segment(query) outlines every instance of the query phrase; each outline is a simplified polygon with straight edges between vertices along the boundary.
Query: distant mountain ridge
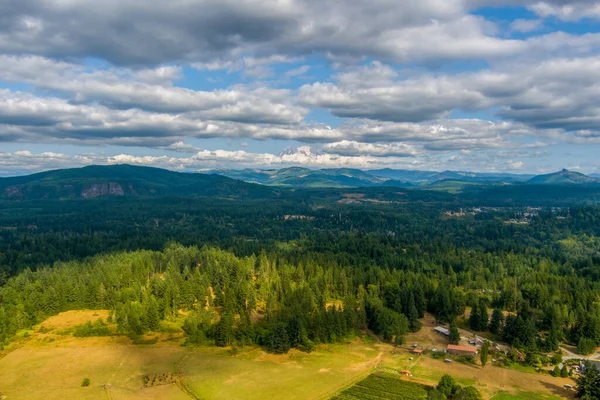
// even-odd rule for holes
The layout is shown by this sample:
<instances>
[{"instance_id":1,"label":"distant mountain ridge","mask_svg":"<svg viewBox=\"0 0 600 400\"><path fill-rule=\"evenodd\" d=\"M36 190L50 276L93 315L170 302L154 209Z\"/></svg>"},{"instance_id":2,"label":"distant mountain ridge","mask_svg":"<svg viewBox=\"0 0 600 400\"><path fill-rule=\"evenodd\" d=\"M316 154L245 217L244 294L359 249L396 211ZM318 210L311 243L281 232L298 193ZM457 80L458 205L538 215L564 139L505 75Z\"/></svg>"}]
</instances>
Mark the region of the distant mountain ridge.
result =
<instances>
[{"instance_id":1,"label":"distant mountain ridge","mask_svg":"<svg viewBox=\"0 0 600 400\"><path fill-rule=\"evenodd\" d=\"M581 173L564 169L561 171L549 174L541 175L536 176L526 182L533 184L578 185L590 184L593 185L600 185L600 179L595 178Z\"/></svg>"},{"instance_id":2,"label":"distant mountain ridge","mask_svg":"<svg viewBox=\"0 0 600 400\"><path fill-rule=\"evenodd\" d=\"M261 197L273 195L273 189L264 186L254 185L238 180L212 174L182 173L157 168L127 165L113 165L109 166L91 166L80 168L56 170L16 177L0 178L0 198L15 200L44 199L63 199L138 196L186 196Z\"/></svg>"},{"instance_id":3,"label":"distant mountain ridge","mask_svg":"<svg viewBox=\"0 0 600 400\"><path fill-rule=\"evenodd\" d=\"M0 178L0 199L12 200L96 198L132 196L208 196L230 198L269 198L279 196L285 193L284 189L321 188L399 188L443 191L451 193L471 192L509 186L532 188L543 185L575 185L583 187L600 187L600 179L576 172L564 170L555 173L535 176L527 175L480 173L449 171L441 172L385 169L364 171L359 169L341 168L315 170L301 167L266 170L255 169L233 170L215 170L208 173L184 173L149 167L126 165L107 165L49 171L25 176Z\"/></svg>"},{"instance_id":4,"label":"distant mountain ridge","mask_svg":"<svg viewBox=\"0 0 600 400\"><path fill-rule=\"evenodd\" d=\"M396 179L383 176L378 176L364 170L346 168L314 170L300 167L291 167L277 170L243 169L244 170L213 170L212 173L253 183L258 183L264 185L313 188L322 187L342 188L349 187L388 186L405 187L409 187L413 185L407 181L403 182Z\"/></svg>"},{"instance_id":5,"label":"distant mountain ridge","mask_svg":"<svg viewBox=\"0 0 600 400\"><path fill-rule=\"evenodd\" d=\"M455 171L445 171L441 172L431 171L384 169L372 170L366 170L343 168L319 169L315 170L301 167L265 170L257 169L230 170L230 169L213 170L212 173L246 181L266 185L300 187L354 187L387 186L408 188L415 186L421 186L447 180L487 183L509 183L524 182L534 177L534 175L522 175L503 173L479 173Z\"/></svg>"}]
</instances>

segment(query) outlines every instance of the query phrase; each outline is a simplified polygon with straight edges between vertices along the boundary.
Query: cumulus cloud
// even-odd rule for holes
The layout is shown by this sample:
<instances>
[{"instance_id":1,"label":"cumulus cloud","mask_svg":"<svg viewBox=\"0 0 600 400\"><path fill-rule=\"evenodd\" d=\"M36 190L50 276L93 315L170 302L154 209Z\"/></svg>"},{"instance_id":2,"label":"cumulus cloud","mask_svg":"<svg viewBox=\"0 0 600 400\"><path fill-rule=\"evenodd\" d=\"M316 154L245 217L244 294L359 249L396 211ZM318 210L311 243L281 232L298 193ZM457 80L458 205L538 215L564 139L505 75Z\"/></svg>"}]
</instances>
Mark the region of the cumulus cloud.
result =
<instances>
[{"instance_id":1,"label":"cumulus cloud","mask_svg":"<svg viewBox=\"0 0 600 400\"><path fill-rule=\"evenodd\" d=\"M309 71L311 67L308 65L304 65L302 66L294 69L288 70L285 74L286 77L295 77L300 76L305 74Z\"/></svg>"},{"instance_id":2,"label":"cumulus cloud","mask_svg":"<svg viewBox=\"0 0 600 400\"><path fill-rule=\"evenodd\" d=\"M162 147L167 150L170 150L178 152L187 153L192 153L197 152L203 150L200 148L192 145L188 143L184 143L183 141L179 141L166 146Z\"/></svg>"},{"instance_id":3,"label":"cumulus cloud","mask_svg":"<svg viewBox=\"0 0 600 400\"><path fill-rule=\"evenodd\" d=\"M302 166L310 168L337 168L342 167L368 169L390 168L443 170L450 169L489 171L493 172L524 169L525 165L522 161L485 154L479 154L473 157L456 156L442 157L435 157L425 154L416 157L380 157L369 155L341 155L315 150L307 145L289 149L278 154L249 152L242 150L202 150L187 156L167 156L133 155L125 153L111 155L91 154L73 155L49 152L35 153L30 151L0 152L0 175L26 174L49 169L79 167L93 164L98 165L128 164L157 167L181 171L204 171L216 168L243 168L247 167L270 168L278 168L290 166Z\"/></svg>"},{"instance_id":4,"label":"cumulus cloud","mask_svg":"<svg viewBox=\"0 0 600 400\"><path fill-rule=\"evenodd\" d=\"M94 102L117 108L137 108L166 113L194 112L198 118L230 121L276 123L296 123L301 121L308 111L292 104L289 90L263 87L254 89L238 86L234 89L210 91L199 91L173 86L172 81L180 75L180 69L176 67L162 67L137 71L125 69L99 70L86 71L81 65L59 62L36 56L21 57L0 55L0 79L8 81L27 83L42 89L69 93L77 103Z\"/></svg>"},{"instance_id":5,"label":"cumulus cloud","mask_svg":"<svg viewBox=\"0 0 600 400\"><path fill-rule=\"evenodd\" d=\"M376 157L387 157L391 156L396 157L408 157L416 155L417 151L412 146L402 143L364 143L353 141L343 140L343 141L327 144L322 147L326 152L341 155L368 155Z\"/></svg>"},{"instance_id":6,"label":"cumulus cloud","mask_svg":"<svg viewBox=\"0 0 600 400\"><path fill-rule=\"evenodd\" d=\"M551 17L555 17L567 21L575 21L586 18L600 19L600 3L592 0L584 1L578 1L568 2L548 1L536 2L528 7L539 16L544 18Z\"/></svg>"},{"instance_id":7,"label":"cumulus cloud","mask_svg":"<svg viewBox=\"0 0 600 400\"><path fill-rule=\"evenodd\" d=\"M63 168L80 167L97 163L99 160L97 156L81 155L70 155L59 153L49 152L35 153L25 150L20 151L16 151L12 153L0 151L0 175L11 176L18 174L26 174L46 170Z\"/></svg>"},{"instance_id":8,"label":"cumulus cloud","mask_svg":"<svg viewBox=\"0 0 600 400\"><path fill-rule=\"evenodd\" d=\"M517 19L510 24L510 29L515 32L526 33L532 32L540 29L543 25L543 21L539 19Z\"/></svg>"},{"instance_id":9,"label":"cumulus cloud","mask_svg":"<svg viewBox=\"0 0 600 400\"><path fill-rule=\"evenodd\" d=\"M340 57L361 58L366 56L400 62L444 60L503 56L519 50L522 45L517 41L499 39L484 19L468 14L468 2L464 0L425 0L403 4L401 8L394 2L379 0L374 1L350 0L343 4L313 0L294 0L275 2L268 0L177 0L167 4L161 1L108 0L94 3L83 1L6 0L0 30L0 51L15 54L29 52L52 57L90 57L107 60L118 65L153 65L169 62L198 62L210 68L218 68L249 54L259 59L280 55L294 57L317 53Z\"/></svg>"},{"instance_id":10,"label":"cumulus cloud","mask_svg":"<svg viewBox=\"0 0 600 400\"><path fill-rule=\"evenodd\" d=\"M167 4L161 1L108 0L96 3L80 0L4 0L0 20L0 143L50 143L137 146L182 153L182 157L131 157L124 148L122 158L74 158L55 154L9 154L12 159L50 160L47 164L126 161L153 164L179 169L230 162L242 165L344 165L366 168L375 165L443 166L450 159L453 166L498 163L498 168L518 169L518 163L540 147L564 143L600 143L600 34L590 29L583 33L547 32L561 22L600 18L600 3L596 0L426 0L411 2L347 0L343 2L311 0L175 0ZM297 151L278 154L203 149L194 145L204 138L298 141L304 145ZM536 14L531 19L488 18L475 11L483 7L520 7ZM197 85L189 83L199 76Z\"/></svg>"},{"instance_id":11,"label":"cumulus cloud","mask_svg":"<svg viewBox=\"0 0 600 400\"><path fill-rule=\"evenodd\" d=\"M366 118L374 120L419 122L447 117L455 110L474 112L495 107L500 109L497 115L541 129L561 129L568 132L576 132L582 130L598 131L600 111L597 100L600 94L600 58L596 56L571 59L562 58L549 60L533 66L521 63L505 66L496 70L479 71L454 75L420 75L414 78L398 79L388 70L377 64L365 67L357 72L341 74L336 83L314 83L303 86L300 90L299 98L305 105L325 108L336 116L351 118ZM373 75L373 80L362 79L364 75Z\"/></svg>"},{"instance_id":12,"label":"cumulus cloud","mask_svg":"<svg viewBox=\"0 0 600 400\"><path fill-rule=\"evenodd\" d=\"M137 109L112 109L102 105L72 104L62 98L40 97L27 93L0 89L0 126L4 126L5 141L14 140L36 142L70 141L92 144L97 143L161 147L172 146L173 150L185 151L183 139L187 137L204 138L250 138L259 140L280 139L322 143L337 142L331 149L354 151L394 155L403 154L410 155L413 147L403 144L372 144L372 142L428 142L427 149L441 150L445 145L450 149L507 146L507 136L533 136L537 133L523 125L506 122L494 122L472 119L447 119L417 123L395 122L381 122L369 120L356 120L334 127L323 124L300 123L292 125L260 124L200 119L194 113L182 114L170 114L145 111Z\"/></svg>"},{"instance_id":13,"label":"cumulus cloud","mask_svg":"<svg viewBox=\"0 0 600 400\"><path fill-rule=\"evenodd\" d=\"M521 169L526 165L521 161L509 161L508 167L511 169Z\"/></svg>"}]
</instances>

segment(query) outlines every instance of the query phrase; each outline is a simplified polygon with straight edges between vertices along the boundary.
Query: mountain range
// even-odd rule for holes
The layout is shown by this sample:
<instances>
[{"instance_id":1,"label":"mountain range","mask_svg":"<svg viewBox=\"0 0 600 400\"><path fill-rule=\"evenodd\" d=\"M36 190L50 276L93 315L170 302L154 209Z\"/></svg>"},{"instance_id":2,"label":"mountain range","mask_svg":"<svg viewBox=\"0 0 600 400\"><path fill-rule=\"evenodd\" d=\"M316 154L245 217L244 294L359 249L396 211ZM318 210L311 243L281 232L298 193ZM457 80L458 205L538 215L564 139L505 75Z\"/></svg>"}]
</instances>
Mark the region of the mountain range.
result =
<instances>
[{"instance_id":1,"label":"mountain range","mask_svg":"<svg viewBox=\"0 0 600 400\"><path fill-rule=\"evenodd\" d=\"M436 188L440 187L439 182L451 181L488 184L516 184L520 183L569 185L576 184L600 184L600 179L575 172L565 170L551 174L537 176L525 174L491 173L481 173L457 171L442 171L444 172L394 169L363 170L343 168L337 169L321 169L315 170L297 167L267 170L255 169L231 170L224 169L211 171L212 173L248 182L266 185L298 187L361 187L378 186Z\"/></svg>"},{"instance_id":2,"label":"mountain range","mask_svg":"<svg viewBox=\"0 0 600 400\"><path fill-rule=\"evenodd\" d=\"M313 170L305 168L295 167L273 170L246 169L242 170L215 170L208 173L192 173L176 172L157 168L126 165L111 165L49 171L25 176L0 178L0 198L13 200L34 199L64 199L133 196L209 196L235 198L266 198L279 196L285 188L350 188L387 187L410 188L458 193L466 189L486 188L508 186L562 185L600 187L600 179L576 172L564 170L551 174L534 176L528 175L481 173L446 171L442 172L384 169L366 171L346 168Z\"/></svg>"},{"instance_id":3,"label":"mountain range","mask_svg":"<svg viewBox=\"0 0 600 400\"><path fill-rule=\"evenodd\" d=\"M245 181L265 185L296 187L336 187L338 188L349 187L382 186L397 186L404 187L413 186L410 180L401 180L385 176L379 176L369 171L364 171L356 169L342 168L338 169L325 169L315 170L299 167L292 167L276 170L245 169L241 170L217 170L211 171L211 173Z\"/></svg>"},{"instance_id":4,"label":"mountain range","mask_svg":"<svg viewBox=\"0 0 600 400\"><path fill-rule=\"evenodd\" d=\"M252 184L218 175L210 174L181 173L157 168L127 165L113 165L109 166L89 166L81 168L55 170L24 176L0 178L0 198L17 200L24 199L60 199L132 196L212 196L235 197L268 197L274 195L274 188Z\"/></svg>"}]
</instances>

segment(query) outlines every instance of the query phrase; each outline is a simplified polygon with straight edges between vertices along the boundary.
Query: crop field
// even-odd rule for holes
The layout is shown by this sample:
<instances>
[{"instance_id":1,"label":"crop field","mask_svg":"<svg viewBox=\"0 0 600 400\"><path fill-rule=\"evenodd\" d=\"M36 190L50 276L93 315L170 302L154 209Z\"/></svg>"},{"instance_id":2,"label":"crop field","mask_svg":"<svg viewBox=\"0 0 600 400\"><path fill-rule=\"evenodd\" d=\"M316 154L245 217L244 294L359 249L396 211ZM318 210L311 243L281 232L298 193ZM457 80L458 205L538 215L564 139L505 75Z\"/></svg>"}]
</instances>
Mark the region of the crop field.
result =
<instances>
[{"instance_id":1,"label":"crop field","mask_svg":"<svg viewBox=\"0 0 600 400\"><path fill-rule=\"evenodd\" d=\"M336 396L331 400L356 400L360 399L367 400L426 400L428 396L428 392L424 386L415 383L404 381L395 375L384 373L374 373Z\"/></svg>"}]
</instances>

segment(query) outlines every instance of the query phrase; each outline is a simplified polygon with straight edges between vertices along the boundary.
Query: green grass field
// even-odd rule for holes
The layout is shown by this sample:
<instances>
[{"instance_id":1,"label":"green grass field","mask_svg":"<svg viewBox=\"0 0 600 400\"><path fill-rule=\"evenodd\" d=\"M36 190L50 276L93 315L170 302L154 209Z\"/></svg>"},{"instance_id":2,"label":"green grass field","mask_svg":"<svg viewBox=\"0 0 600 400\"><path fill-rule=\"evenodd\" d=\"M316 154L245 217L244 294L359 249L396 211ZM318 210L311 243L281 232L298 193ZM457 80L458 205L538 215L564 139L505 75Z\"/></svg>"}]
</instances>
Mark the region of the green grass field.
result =
<instances>
[{"instance_id":1,"label":"green grass field","mask_svg":"<svg viewBox=\"0 0 600 400\"><path fill-rule=\"evenodd\" d=\"M324 347L319 351L309 354L294 351L284 357L267 354L257 348L234 356L229 356L215 349L204 349L192 351L180 365L185 373L185 385L197 398L275 399L285 393L286 399L311 399L324 398L358 379L373 368L379 358L379 352L375 347L362 345L332 345Z\"/></svg>"}]
</instances>

